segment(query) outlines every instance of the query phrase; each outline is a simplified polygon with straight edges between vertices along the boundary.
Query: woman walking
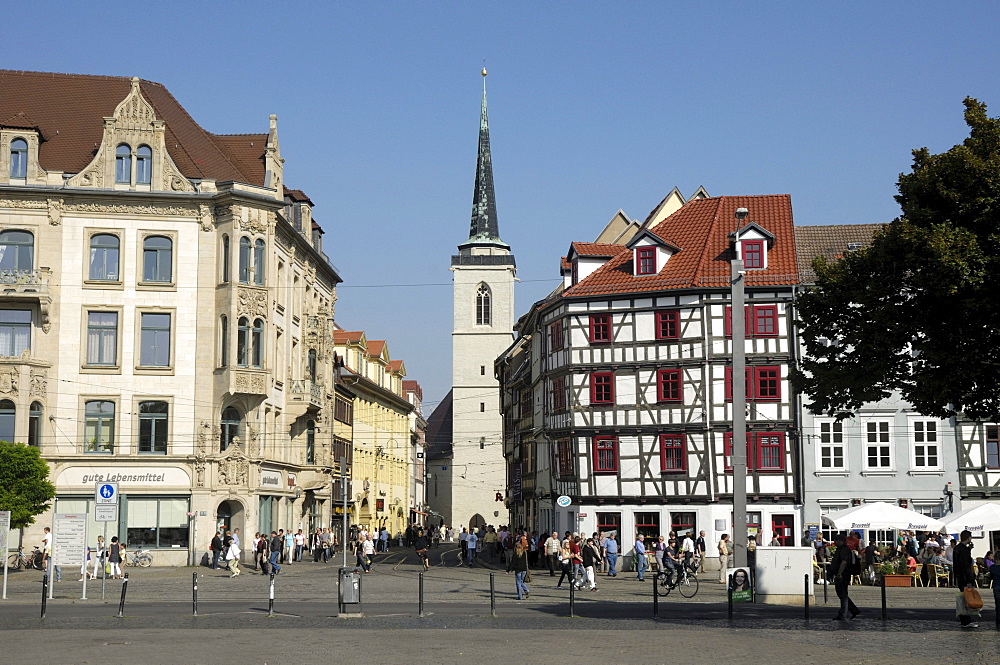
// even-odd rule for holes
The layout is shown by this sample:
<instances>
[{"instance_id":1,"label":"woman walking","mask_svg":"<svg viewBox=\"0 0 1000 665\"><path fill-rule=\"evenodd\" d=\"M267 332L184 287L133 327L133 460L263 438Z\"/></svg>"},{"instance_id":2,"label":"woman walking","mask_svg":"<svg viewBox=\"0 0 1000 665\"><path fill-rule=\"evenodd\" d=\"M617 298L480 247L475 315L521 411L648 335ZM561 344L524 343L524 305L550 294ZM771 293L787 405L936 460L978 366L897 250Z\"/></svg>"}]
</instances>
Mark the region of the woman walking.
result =
<instances>
[{"instance_id":1,"label":"woman walking","mask_svg":"<svg viewBox=\"0 0 1000 665\"><path fill-rule=\"evenodd\" d=\"M90 577L91 581L97 579L99 575L104 576L104 566L106 550L103 536L97 536L97 544L94 550L92 558L93 567Z\"/></svg>"},{"instance_id":2,"label":"woman walking","mask_svg":"<svg viewBox=\"0 0 1000 665\"><path fill-rule=\"evenodd\" d=\"M121 579L122 573L120 565L122 561L123 549L119 541L118 536L113 536L108 549L108 562L110 565L110 573L113 579Z\"/></svg>"},{"instance_id":3,"label":"woman walking","mask_svg":"<svg viewBox=\"0 0 1000 665\"><path fill-rule=\"evenodd\" d=\"M521 542L517 542L514 547L513 553L507 566L506 574L515 573L515 583L518 600L522 600L528 597L530 590L526 583L525 579L528 571L528 560L526 552Z\"/></svg>"},{"instance_id":4,"label":"woman walking","mask_svg":"<svg viewBox=\"0 0 1000 665\"><path fill-rule=\"evenodd\" d=\"M571 572L572 568L572 563L569 539L563 540L559 551L557 555L561 573L556 588L561 590L564 579L568 579L572 585L573 581Z\"/></svg>"}]
</instances>

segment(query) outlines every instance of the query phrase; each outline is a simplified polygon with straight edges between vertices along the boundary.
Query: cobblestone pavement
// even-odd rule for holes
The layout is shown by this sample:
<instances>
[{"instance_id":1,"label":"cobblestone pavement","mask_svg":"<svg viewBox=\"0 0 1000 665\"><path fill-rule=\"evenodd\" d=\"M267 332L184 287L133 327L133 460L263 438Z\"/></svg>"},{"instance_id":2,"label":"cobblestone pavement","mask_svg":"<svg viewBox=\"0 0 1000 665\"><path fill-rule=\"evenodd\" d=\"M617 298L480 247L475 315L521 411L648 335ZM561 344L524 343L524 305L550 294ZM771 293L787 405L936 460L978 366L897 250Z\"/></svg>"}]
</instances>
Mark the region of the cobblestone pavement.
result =
<instances>
[{"instance_id":1,"label":"cobblestone pavement","mask_svg":"<svg viewBox=\"0 0 1000 665\"><path fill-rule=\"evenodd\" d=\"M834 622L838 602L831 587L825 605L820 585L807 622L803 607L737 604L729 621L725 593L708 572L695 598L660 597L658 618L653 618L652 581L637 582L632 574L598 578L599 591L576 593L574 618L569 617L569 596L546 571L535 571L530 599L516 601L512 579L488 561L475 568L459 567L453 547L432 552L433 567L424 577L424 617L418 616L418 569L414 553L396 550L379 557L372 574L362 575L363 618L337 618L337 571L341 562L288 564L275 579L274 617L267 617L269 578L245 566L239 577L203 568L131 568L124 617L116 617L122 582L107 579L103 601L100 581L88 583L87 600L82 600L78 574L64 574L64 581L55 585L45 620L40 618L41 572L11 571L7 599L0 602L0 645L16 644L16 661L6 646L0 646L0 662L73 663L141 662L145 664L217 662L219 639L226 644L226 654L246 663L278 663L286 659L257 654L275 653L270 646L297 645L307 650L318 639L328 646L332 630L337 644L379 645L379 653L417 663L457 659L519 644L537 653L557 651L576 662L607 665L609 652L616 661L636 656L653 663L689 658L692 663L716 661L716 655L766 658L769 663L872 663L909 655L973 664L1000 662L1000 635L993 630L993 598L988 591L980 629L961 632L954 616L954 590L930 588L887 589L888 621L881 621L880 588L851 587L852 597L865 613L852 622ZM192 574L198 575L199 616L192 616ZM490 572L495 583L495 617L491 616ZM266 631L252 639L246 629Z\"/></svg>"}]
</instances>

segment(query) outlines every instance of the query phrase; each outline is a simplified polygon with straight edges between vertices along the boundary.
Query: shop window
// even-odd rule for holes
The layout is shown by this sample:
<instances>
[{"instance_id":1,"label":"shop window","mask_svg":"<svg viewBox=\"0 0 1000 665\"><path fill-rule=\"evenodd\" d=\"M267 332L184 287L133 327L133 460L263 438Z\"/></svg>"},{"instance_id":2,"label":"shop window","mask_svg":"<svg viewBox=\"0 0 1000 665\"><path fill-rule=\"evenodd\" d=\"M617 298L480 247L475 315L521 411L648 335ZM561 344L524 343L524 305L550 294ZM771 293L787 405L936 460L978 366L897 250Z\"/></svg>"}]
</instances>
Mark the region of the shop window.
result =
<instances>
[{"instance_id":1,"label":"shop window","mask_svg":"<svg viewBox=\"0 0 1000 665\"><path fill-rule=\"evenodd\" d=\"M126 541L128 549L134 549L138 547L166 549L173 548L186 549L189 544L188 498L149 497L135 498L130 497L124 505L127 513L127 532Z\"/></svg>"},{"instance_id":2,"label":"shop window","mask_svg":"<svg viewBox=\"0 0 1000 665\"><path fill-rule=\"evenodd\" d=\"M637 536L642 538L648 552L652 544L660 535L660 514L657 512L638 512L634 514Z\"/></svg>"}]
</instances>

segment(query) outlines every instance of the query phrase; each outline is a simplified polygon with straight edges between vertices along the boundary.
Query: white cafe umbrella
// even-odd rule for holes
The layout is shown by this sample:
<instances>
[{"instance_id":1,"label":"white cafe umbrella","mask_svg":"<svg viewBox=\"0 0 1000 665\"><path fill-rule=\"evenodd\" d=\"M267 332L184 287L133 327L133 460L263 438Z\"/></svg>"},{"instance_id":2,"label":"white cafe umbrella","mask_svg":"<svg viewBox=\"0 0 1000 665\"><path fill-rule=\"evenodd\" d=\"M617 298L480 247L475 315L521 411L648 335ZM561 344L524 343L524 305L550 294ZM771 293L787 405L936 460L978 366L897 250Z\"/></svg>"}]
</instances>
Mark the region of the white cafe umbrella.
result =
<instances>
[{"instance_id":1,"label":"white cafe umbrella","mask_svg":"<svg viewBox=\"0 0 1000 665\"><path fill-rule=\"evenodd\" d=\"M876 502L866 504L823 516L823 522L841 530L880 530L897 529L938 532L944 525L943 521L888 503Z\"/></svg>"},{"instance_id":2,"label":"white cafe umbrella","mask_svg":"<svg viewBox=\"0 0 1000 665\"><path fill-rule=\"evenodd\" d=\"M963 530L978 531L989 531L1000 530L1000 505L993 503L985 503L944 517L944 526L943 530L947 533L959 533Z\"/></svg>"}]
</instances>

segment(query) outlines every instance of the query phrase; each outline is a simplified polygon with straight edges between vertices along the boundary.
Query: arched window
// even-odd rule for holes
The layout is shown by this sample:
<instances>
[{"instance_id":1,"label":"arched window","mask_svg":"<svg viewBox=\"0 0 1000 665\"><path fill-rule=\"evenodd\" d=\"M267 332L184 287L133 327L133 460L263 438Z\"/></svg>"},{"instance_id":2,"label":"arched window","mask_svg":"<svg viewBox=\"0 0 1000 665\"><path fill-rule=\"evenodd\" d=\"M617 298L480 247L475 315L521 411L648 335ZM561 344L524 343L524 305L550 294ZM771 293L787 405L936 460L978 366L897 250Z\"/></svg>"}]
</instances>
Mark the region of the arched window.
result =
<instances>
[{"instance_id":1,"label":"arched window","mask_svg":"<svg viewBox=\"0 0 1000 665\"><path fill-rule=\"evenodd\" d=\"M10 400L5 399L0 401L0 441L13 442L15 435L15 431L16 411L14 402Z\"/></svg>"},{"instance_id":2,"label":"arched window","mask_svg":"<svg viewBox=\"0 0 1000 665\"><path fill-rule=\"evenodd\" d=\"M170 238L162 236L149 236L143 240L143 282L149 282L168 283L172 281L172 242Z\"/></svg>"},{"instance_id":3,"label":"arched window","mask_svg":"<svg viewBox=\"0 0 1000 665\"><path fill-rule=\"evenodd\" d=\"M139 403L139 438L138 453L167 454L168 403L163 401L144 401Z\"/></svg>"},{"instance_id":4,"label":"arched window","mask_svg":"<svg viewBox=\"0 0 1000 665\"><path fill-rule=\"evenodd\" d=\"M259 285L263 285L265 278L265 242L261 239L257 239L254 243L254 276L253 283Z\"/></svg>"},{"instance_id":5,"label":"arched window","mask_svg":"<svg viewBox=\"0 0 1000 665\"><path fill-rule=\"evenodd\" d=\"M264 323L262 319L256 319L253 325L251 339L251 367L260 368L263 366L264 340Z\"/></svg>"},{"instance_id":6,"label":"arched window","mask_svg":"<svg viewBox=\"0 0 1000 665\"><path fill-rule=\"evenodd\" d=\"M223 410L221 424L220 451L225 451L232 444L235 437L242 436L241 431L241 418L239 413L234 407L230 406Z\"/></svg>"},{"instance_id":7,"label":"arched window","mask_svg":"<svg viewBox=\"0 0 1000 665\"><path fill-rule=\"evenodd\" d=\"M230 239L228 235L222 235L222 282L227 284L230 280L231 266L231 255L230 251L231 247Z\"/></svg>"},{"instance_id":8,"label":"arched window","mask_svg":"<svg viewBox=\"0 0 1000 665\"><path fill-rule=\"evenodd\" d=\"M241 237L239 244L239 282L246 284L250 282L251 243L248 237Z\"/></svg>"},{"instance_id":9,"label":"arched window","mask_svg":"<svg viewBox=\"0 0 1000 665\"><path fill-rule=\"evenodd\" d=\"M476 325L491 325L491 293L490 289L485 283L481 283L477 291L476 300Z\"/></svg>"},{"instance_id":10,"label":"arched window","mask_svg":"<svg viewBox=\"0 0 1000 665\"><path fill-rule=\"evenodd\" d=\"M316 382L317 358L317 353L315 349L309 349L308 354L308 368L309 380L314 383Z\"/></svg>"},{"instance_id":11,"label":"arched window","mask_svg":"<svg viewBox=\"0 0 1000 665\"><path fill-rule=\"evenodd\" d=\"M311 420L306 422L306 464L316 464L315 447L315 422Z\"/></svg>"},{"instance_id":12,"label":"arched window","mask_svg":"<svg viewBox=\"0 0 1000 665\"><path fill-rule=\"evenodd\" d=\"M43 408L40 402L34 400L29 407L28 436L28 445L36 447L40 447L41 431L41 427L43 412Z\"/></svg>"},{"instance_id":13,"label":"arched window","mask_svg":"<svg viewBox=\"0 0 1000 665\"><path fill-rule=\"evenodd\" d=\"M85 406L85 452L92 453L113 453L115 403L110 401L88 401Z\"/></svg>"},{"instance_id":14,"label":"arched window","mask_svg":"<svg viewBox=\"0 0 1000 665\"><path fill-rule=\"evenodd\" d=\"M10 178L26 178L27 172L27 142L23 139L18 138L11 142L10 153Z\"/></svg>"},{"instance_id":15,"label":"arched window","mask_svg":"<svg viewBox=\"0 0 1000 665\"><path fill-rule=\"evenodd\" d=\"M220 367L228 367L229 341L229 329L228 318L226 315L222 315L220 321Z\"/></svg>"},{"instance_id":16,"label":"arched window","mask_svg":"<svg viewBox=\"0 0 1000 665\"><path fill-rule=\"evenodd\" d=\"M150 146L142 145L137 149L136 156L136 184L151 184L151 178L152 152Z\"/></svg>"},{"instance_id":17,"label":"arched window","mask_svg":"<svg viewBox=\"0 0 1000 665\"><path fill-rule=\"evenodd\" d=\"M121 184L131 184L131 149L129 145L125 144L120 144L116 150L116 157L115 182Z\"/></svg>"},{"instance_id":18,"label":"arched window","mask_svg":"<svg viewBox=\"0 0 1000 665\"><path fill-rule=\"evenodd\" d=\"M242 317L238 320L237 341L237 365L241 367L246 367L249 363L250 340L249 339L249 321L246 317Z\"/></svg>"},{"instance_id":19,"label":"arched window","mask_svg":"<svg viewBox=\"0 0 1000 665\"><path fill-rule=\"evenodd\" d=\"M0 271L30 272L33 268L33 234L27 231L13 230L0 232Z\"/></svg>"},{"instance_id":20,"label":"arched window","mask_svg":"<svg viewBox=\"0 0 1000 665\"><path fill-rule=\"evenodd\" d=\"M90 244L90 260L89 279L97 281L119 281L119 249L120 241L117 235L109 234L96 234L91 237Z\"/></svg>"}]
</instances>

